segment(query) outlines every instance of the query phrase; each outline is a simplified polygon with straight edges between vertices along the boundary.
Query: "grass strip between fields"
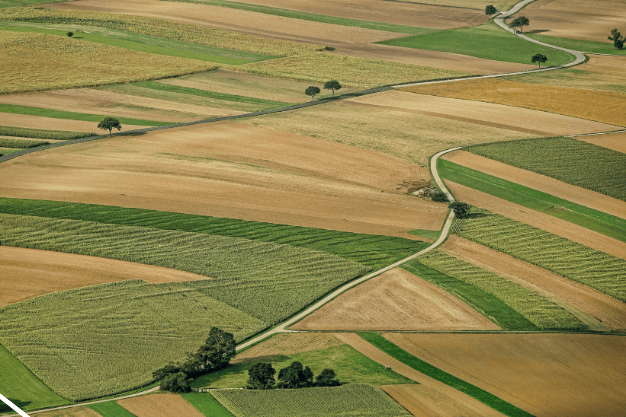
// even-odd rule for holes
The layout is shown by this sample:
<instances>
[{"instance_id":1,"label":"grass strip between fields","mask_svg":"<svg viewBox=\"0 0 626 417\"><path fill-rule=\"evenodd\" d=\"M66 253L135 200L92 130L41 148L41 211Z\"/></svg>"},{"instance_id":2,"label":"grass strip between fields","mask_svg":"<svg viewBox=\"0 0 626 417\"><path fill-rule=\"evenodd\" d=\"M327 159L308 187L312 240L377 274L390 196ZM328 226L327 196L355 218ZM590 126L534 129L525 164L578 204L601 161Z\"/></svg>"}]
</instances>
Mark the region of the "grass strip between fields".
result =
<instances>
[{"instance_id":1,"label":"grass strip between fields","mask_svg":"<svg viewBox=\"0 0 626 417\"><path fill-rule=\"evenodd\" d=\"M439 175L443 178L505 200L558 218L603 234L610 237L626 242L626 220L551 195L543 192L502 179L445 160L439 159L437 167Z\"/></svg>"},{"instance_id":2,"label":"grass strip between fields","mask_svg":"<svg viewBox=\"0 0 626 417\"><path fill-rule=\"evenodd\" d=\"M0 0L0 8L13 7L42 4L66 1L67 0Z\"/></svg>"},{"instance_id":3,"label":"grass strip between fields","mask_svg":"<svg viewBox=\"0 0 626 417\"><path fill-rule=\"evenodd\" d=\"M428 33L435 31L436 29L422 28L411 26L371 21L340 17L293 10L261 5L251 4L225 0L166 0L169 1L177 1L189 3L203 4L248 11L265 14L297 19L325 23L344 26L357 27L368 29L399 33L411 34Z\"/></svg>"},{"instance_id":4,"label":"grass strip between fields","mask_svg":"<svg viewBox=\"0 0 626 417\"><path fill-rule=\"evenodd\" d=\"M88 407L95 411L103 417L135 417L135 415L131 413L123 407L113 400L107 402L97 403L88 405Z\"/></svg>"},{"instance_id":5,"label":"grass strip between fields","mask_svg":"<svg viewBox=\"0 0 626 417\"><path fill-rule=\"evenodd\" d=\"M613 43L607 40L606 42L602 42L574 39L554 36L540 35L541 34L526 33L526 36L548 44L568 49L592 53L616 55L621 55L622 56L626 55L626 49L619 50L614 47Z\"/></svg>"},{"instance_id":6,"label":"grass strip between fields","mask_svg":"<svg viewBox=\"0 0 626 417\"><path fill-rule=\"evenodd\" d=\"M532 417L532 414L518 408L486 391L437 368L422 360L410 354L388 340L378 333L372 332L359 332L358 335L384 352L414 369L428 376L446 384L474 398L497 411L511 417Z\"/></svg>"},{"instance_id":7,"label":"grass strip between fields","mask_svg":"<svg viewBox=\"0 0 626 417\"><path fill-rule=\"evenodd\" d=\"M0 103L0 113L20 114L33 116L84 121L86 121L98 123L103 120L106 116L50 109ZM170 122L163 122L147 120L135 119L131 118L117 117L117 119L122 125L155 126L167 126L175 123Z\"/></svg>"},{"instance_id":8,"label":"grass strip between fields","mask_svg":"<svg viewBox=\"0 0 626 417\"><path fill-rule=\"evenodd\" d=\"M48 130L27 128L6 126L0 126L0 135L5 136L9 136L41 139L64 140L72 140L87 137L96 136L96 133L84 132L74 132L68 131Z\"/></svg>"},{"instance_id":9,"label":"grass strip between fields","mask_svg":"<svg viewBox=\"0 0 626 417\"><path fill-rule=\"evenodd\" d=\"M185 400L191 404L206 417L236 417L221 404L209 393L199 393L191 392L187 393L181 394ZM108 416L103 416L104 417L110 417Z\"/></svg>"}]
</instances>

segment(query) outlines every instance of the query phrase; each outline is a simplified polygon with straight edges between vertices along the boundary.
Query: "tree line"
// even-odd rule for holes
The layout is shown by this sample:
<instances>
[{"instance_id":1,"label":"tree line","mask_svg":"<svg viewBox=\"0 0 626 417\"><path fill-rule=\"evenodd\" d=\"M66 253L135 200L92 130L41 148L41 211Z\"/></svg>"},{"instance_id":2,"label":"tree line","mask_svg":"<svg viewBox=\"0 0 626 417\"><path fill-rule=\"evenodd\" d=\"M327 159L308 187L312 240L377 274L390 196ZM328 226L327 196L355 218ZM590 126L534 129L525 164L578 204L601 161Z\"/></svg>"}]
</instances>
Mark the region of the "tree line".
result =
<instances>
[{"instance_id":1,"label":"tree line","mask_svg":"<svg viewBox=\"0 0 626 417\"><path fill-rule=\"evenodd\" d=\"M336 377L335 371L326 367L316 378L308 366L303 366L299 361L295 361L290 365L281 369L278 374L278 381L277 388L282 389L292 389L310 387L326 387L339 386L340 382ZM249 378L247 382L247 389L259 389L263 390L272 388L276 382L274 377L276 370L272 367L271 363L257 363L252 365L248 372Z\"/></svg>"}]
</instances>

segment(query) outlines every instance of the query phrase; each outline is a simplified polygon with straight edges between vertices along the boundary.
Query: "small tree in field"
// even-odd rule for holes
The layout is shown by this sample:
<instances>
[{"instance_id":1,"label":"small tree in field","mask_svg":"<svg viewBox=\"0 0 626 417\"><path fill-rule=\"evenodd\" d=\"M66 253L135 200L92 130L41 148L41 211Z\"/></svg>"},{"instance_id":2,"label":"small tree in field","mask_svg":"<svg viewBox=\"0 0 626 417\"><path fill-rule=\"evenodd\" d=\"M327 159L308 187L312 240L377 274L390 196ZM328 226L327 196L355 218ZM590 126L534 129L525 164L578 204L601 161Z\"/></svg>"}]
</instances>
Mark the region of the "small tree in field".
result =
<instances>
[{"instance_id":1,"label":"small tree in field","mask_svg":"<svg viewBox=\"0 0 626 417\"><path fill-rule=\"evenodd\" d=\"M613 41L615 47L620 50L624 48L624 43L626 40L626 36L622 36L620 32L616 28L611 31L611 36L608 37L608 39Z\"/></svg>"},{"instance_id":2,"label":"small tree in field","mask_svg":"<svg viewBox=\"0 0 626 417\"><path fill-rule=\"evenodd\" d=\"M449 204L449 208L453 210L457 218L462 219L467 218L469 214L470 210L470 205L466 203L460 202L454 202Z\"/></svg>"},{"instance_id":3,"label":"small tree in field","mask_svg":"<svg viewBox=\"0 0 626 417\"><path fill-rule=\"evenodd\" d=\"M115 128L119 131L122 127L120 123L117 119L111 117L107 117L101 121L98 125L98 128L105 130L109 130L110 136L111 136L112 129Z\"/></svg>"},{"instance_id":4,"label":"small tree in field","mask_svg":"<svg viewBox=\"0 0 626 417\"><path fill-rule=\"evenodd\" d=\"M523 26L529 25L529 19L523 16L520 16L512 21L510 24L511 27L515 29L516 28L520 28L520 32L523 33L523 29L522 31Z\"/></svg>"},{"instance_id":5,"label":"small tree in field","mask_svg":"<svg viewBox=\"0 0 626 417\"><path fill-rule=\"evenodd\" d=\"M312 97L312 100L314 100L315 95L319 94L320 92L320 91L319 87L311 86L310 86L305 90L305 94Z\"/></svg>"},{"instance_id":6,"label":"small tree in field","mask_svg":"<svg viewBox=\"0 0 626 417\"><path fill-rule=\"evenodd\" d=\"M69 37L73 37L74 33L70 31L68 31L66 35Z\"/></svg>"},{"instance_id":7,"label":"small tree in field","mask_svg":"<svg viewBox=\"0 0 626 417\"><path fill-rule=\"evenodd\" d=\"M315 385L319 387L328 387L337 386L341 385L340 381L336 377L334 370L326 368L316 378Z\"/></svg>"},{"instance_id":8,"label":"small tree in field","mask_svg":"<svg viewBox=\"0 0 626 417\"><path fill-rule=\"evenodd\" d=\"M546 62L547 61L547 57L545 55L541 54L536 54L532 56L531 61L533 63L538 63L539 67L540 68L541 68L541 64Z\"/></svg>"},{"instance_id":9,"label":"small tree in field","mask_svg":"<svg viewBox=\"0 0 626 417\"><path fill-rule=\"evenodd\" d=\"M497 13L497 12L496 8L492 5L488 5L487 7L486 5L485 11L486 15L492 16L493 15Z\"/></svg>"},{"instance_id":10,"label":"small tree in field","mask_svg":"<svg viewBox=\"0 0 626 417\"><path fill-rule=\"evenodd\" d=\"M269 389L273 386L275 382L274 375L276 371L275 370L270 363L257 363L252 365L248 372L249 376L247 383L248 384L247 389Z\"/></svg>"},{"instance_id":11,"label":"small tree in field","mask_svg":"<svg viewBox=\"0 0 626 417\"><path fill-rule=\"evenodd\" d=\"M333 80L326 82L323 89L332 90L333 96L336 89L337 90L338 90L342 88L341 84L337 81L335 80Z\"/></svg>"}]
</instances>

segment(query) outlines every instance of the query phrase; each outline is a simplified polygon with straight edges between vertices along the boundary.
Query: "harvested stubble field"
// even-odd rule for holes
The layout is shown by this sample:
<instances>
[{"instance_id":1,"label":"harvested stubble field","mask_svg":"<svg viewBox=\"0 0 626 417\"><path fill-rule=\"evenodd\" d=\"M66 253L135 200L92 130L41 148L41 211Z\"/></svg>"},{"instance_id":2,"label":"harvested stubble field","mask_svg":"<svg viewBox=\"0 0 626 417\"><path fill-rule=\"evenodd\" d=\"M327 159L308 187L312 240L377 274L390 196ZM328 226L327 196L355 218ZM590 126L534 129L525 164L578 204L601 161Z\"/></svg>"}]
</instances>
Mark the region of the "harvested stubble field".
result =
<instances>
[{"instance_id":1,"label":"harvested stubble field","mask_svg":"<svg viewBox=\"0 0 626 417\"><path fill-rule=\"evenodd\" d=\"M38 413L37 416L46 417L102 417L99 413L88 407L75 407L67 409L47 412L42 413Z\"/></svg>"},{"instance_id":2,"label":"harvested stubble field","mask_svg":"<svg viewBox=\"0 0 626 417\"><path fill-rule=\"evenodd\" d=\"M486 5L494 5L499 10L507 10L519 1L515 0L425 0L421 1L415 0L408 0L408 2L423 3L438 5L443 6L479 9L484 12Z\"/></svg>"},{"instance_id":3,"label":"harvested stubble field","mask_svg":"<svg viewBox=\"0 0 626 417\"><path fill-rule=\"evenodd\" d=\"M207 277L173 269L80 255L21 248L17 248L2 246L0 250L0 274L3 278L0 288L0 307L16 303L42 295L66 290L111 282L115 282L133 279L137 279L152 283L183 282L208 279Z\"/></svg>"},{"instance_id":4,"label":"harvested stubble field","mask_svg":"<svg viewBox=\"0 0 626 417\"><path fill-rule=\"evenodd\" d=\"M365 233L416 238L406 232L415 229L439 230L447 212L447 206L402 194L404 181L420 181L429 177L425 169L419 177L417 167L399 159L322 140L261 128L225 122L208 125L199 125L148 133L144 136L116 138L61 148L20 158L19 163L11 161L1 166L3 180L0 192L3 196L83 202L181 212Z\"/></svg>"},{"instance_id":5,"label":"harvested stubble field","mask_svg":"<svg viewBox=\"0 0 626 417\"><path fill-rule=\"evenodd\" d=\"M120 400L118 403L137 417L169 417L173 416L204 417L198 410L181 396L176 394L164 393L159 393Z\"/></svg>"},{"instance_id":6,"label":"harvested stubble field","mask_svg":"<svg viewBox=\"0 0 626 417\"><path fill-rule=\"evenodd\" d=\"M599 330L626 329L626 304L583 285L567 279L559 275L457 236L452 235L441 248L441 250L472 264L495 273L539 293L546 298L551 300L568 311L590 328Z\"/></svg>"},{"instance_id":7,"label":"harvested stubble field","mask_svg":"<svg viewBox=\"0 0 626 417\"><path fill-rule=\"evenodd\" d=\"M51 135L62 137L69 137L73 136L82 137L100 134L106 132L97 127L97 123L85 121L28 115L5 113L0 113L2 116L2 121L3 127L11 130L32 132L35 137L40 136L38 132L43 132L48 128L52 126L58 129ZM147 128L145 126L122 124L122 130L124 131ZM43 136L49 136L49 133L43 133Z\"/></svg>"},{"instance_id":8,"label":"harvested stubble field","mask_svg":"<svg viewBox=\"0 0 626 417\"><path fill-rule=\"evenodd\" d=\"M156 55L127 50L115 47L84 42L77 39L65 38L51 35L0 31L0 46L5 50L0 67L0 93L8 93L89 86L132 81L136 81L180 75L212 69L216 65L200 61ZM29 68L28 72L24 72L22 68Z\"/></svg>"},{"instance_id":9,"label":"harvested stubble field","mask_svg":"<svg viewBox=\"0 0 626 417\"><path fill-rule=\"evenodd\" d=\"M343 294L290 328L297 330L472 330L497 330L500 328L478 313L466 304L442 289L402 269L395 269L374 278Z\"/></svg>"},{"instance_id":10,"label":"harvested stubble field","mask_svg":"<svg viewBox=\"0 0 626 417\"><path fill-rule=\"evenodd\" d=\"M345 344L330 333L279 333L264 341L236 355L231 361L232 364L236 364L249 362L253 362L297 354Z\"/></svg>"},{"instance_id":11,"label":"harvested stubble field","mask_svg":"<svg viewBox=\"0 0 626 417\"><path fill-rule=\"evenodd\" d=\"M564 115L582 119L593 120L605 124L601 131L609 131L619 129L615 126L626 126L626 114L623 110L626 106L626 95L575 88L541 85L497 79L485 79L481 80L470 80L448 83L409 87L402 89L414 93L431 95L501 104L514 107L519 107ZM571 126L567 133L553 133L560 134L591 133L577 130Z\"/></svg>"},{"instance_id":12,"label":"harvested stubble field","mask_svg":"<svg viewBox=\"0 0 626 417\"><path fill-rule=\"evenodd\" d=\"M537 416L575 416L586 417L590 415L621 416L626 409L626 385L624 378L626 358L626 338L621 336L548 334L502 335L474 334L401 334L386 333L384 336L411 354L453 375L492 393L500 398Z\"/></svg>"},{"instance_id":13,"label":"harvested stubble field","mask_svg":"<svg viewBox=\"0 0 626 417\"><path fill-rule=\"evenodd\" d=\"M455 146L483 143L504 138L509 140L533 137L529 134L486 125L481 120L475 121L469 118L454 121L453 110L430 115L404 109L390 98L381 105L362 105L348 100L282 113L240 120L236 123L274 129L326 140L352 146L353 150L360 148L384 154L426 167L431 156L439 150ZM425 170L421 169L419 178L427 178ZM423 103L428 109L429 103Z\"/></svg>"},{"instance_id":14,"label":"harvested stubble field","mask_svg":"<svg viewBox=\"0 0 626 417\"><path fill-rule=\"evenodd\" d=\"M603 135L587 136L583 136L575 138L585 142L591 143L595 145L600 146L620 152L626 154L626 132L622 132L624 133L619 133Z\"/></svg>"}]
</instances>

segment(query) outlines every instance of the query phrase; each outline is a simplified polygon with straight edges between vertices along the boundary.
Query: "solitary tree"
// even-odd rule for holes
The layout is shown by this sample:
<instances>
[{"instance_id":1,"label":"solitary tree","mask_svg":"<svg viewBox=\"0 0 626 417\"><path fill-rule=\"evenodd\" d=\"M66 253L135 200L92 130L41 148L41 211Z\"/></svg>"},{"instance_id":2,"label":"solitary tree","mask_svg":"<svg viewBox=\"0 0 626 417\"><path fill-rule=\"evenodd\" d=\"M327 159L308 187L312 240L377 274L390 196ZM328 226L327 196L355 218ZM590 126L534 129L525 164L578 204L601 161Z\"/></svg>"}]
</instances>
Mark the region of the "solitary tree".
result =
<instances>
[{"instance_id":1,"label":"solitary tree","mask_svg":"<svg viewBox=\"0 0 626 417\"><path fill-rule=\"evenodd\" d=\"M515 29L516 28L520 28L520 32L523 33L523 29L522 31L523 26L529 25L529 19L523 16L520 16L512 21L510 24L511 27Z\"/></svg>"},{"instance_id":2,"label":"solitary tree","mask_svg":"<svg viewBox=\"0 0 626 417\"><path fill-rule=\"evenodd\" d=\"M304 367L300 362L294 361L291 365L279 371L278 380L278 388L298 388L312 386L314 377L313 373L308 366Z\"/></svg>"},{"instance_id":3,"label":"solitary tree","mask_svg":"<svg viewBox=\"0 0 626 417\"><path fill-rule=\"evenodd\" d=\"M460 202L454 202L449 204L449 208L450 208L455 211L454 212L457 218L462 219L467 218L469 214L470 210L470 205L466 203Z\"/></svg>"},{"instance_id":4,"label":"solitary tree","mask_svg":"<svg viewBox=\"0 0 626 417\"><path fill-rule=\"evenodd\" d=\"M71 37L75 34L73 32L69 31L68 31L66 35L69 37Z\"/></svg>"},{"instance_id":5,"label":"solitary tree","mask_svg":"<svg viewBox=\"0 0 626 417\"><path fill-rule=\"evenodd\" d=\"M184 393L192 391L186 380L186 375L182 372L177 372L179 373L172 374L166 377L161 381L160 388L161 390L166 391L178 393Z\"/></svg>"},{"instance_id":6,"label":"solitary tree","mask_svg":"<svg viewBox=\"0 0 626 417\"><path fill-rule=\"evenodd\" d=\"M117 119L111 117L107 117L101 121L98 125L98 128L105 130L109 130L111 136L112 129L115 128L119 131L122 127L120 123Z\"/></svg>"},{"instance_id":7,"label":"solitary tree","mask_svg":"<svg viewBox=\"0 0 626 417\"><path fill-rule=\"evenodd\" d=\"M486 15L490 15L489 16L493 15L497 13L497 9L492 5L488 5L487 7L486 5L485 11Z\"/></svg>"},{"instance_id":8,"label":"solitary tree","mask_svg":"<svg viewBox=\"0 0 626 417\"><path fill-rule=\"evenodd\" d=\"M326 368L316 377L316 381L315 385L320 387L324 387L339 386L340 384L339 380L336 377L334 370Z\"/></svg>"},{"instance_id":9,"label":"solitary tree","mask_svg":"<svg viewBox=\"0 0 626 417\"><path fill-rule=\"evenodd\" d=\"M247 383L248 384L247 389L268 389L272 387L275 382L274 375L276 371L275 370L270 363L257 363L252 365L248 372L249 376Z\"/></svg>"},{"instance_id":10,"label":"solitary tree","mask_svg":"<svg viewBox=\"0 0 626 417\"><path fill-rule=\"evenodd\" d=\"M338 90L342 88L341 84L338 81L334 80L330 80L332 81L327 81L324 86L324 89L331 90L332 90L333 96L335 90Z\"/></svg>"},{"instance_id":11,"label":"solitary tree","mask_svg":"<svg viewBox=\"0 0 626 417\"><path fill-rule=\"evenodd\" d=\"M616 28L611 31L611 36L608 37L608 39L613 41L615 47L620 50L624 48L624 43L626 40L626 36L622 36L620 32Z\"/></svg>"},{"instance_id":12,"label":"solitary tree","mask_svg":"<svg viewBox=\"0 0 626 417\"><path fill-rule=\"evenodd\" d=\"M315 95L319 94L320 92L320 91L319 87L311 86L310 86L305 90L305 94L312 97L312 100L314 100Z\"/></svg>"},{"instance_id":13,"label":"solitary tree","mask_svg":"<svg viewBox=\"0 0 626 417\"><path fill-rule=\"evenodd\" d=\"M547 57L544 55L539 53L532 56L531 61L533 63L538 63L539 67L540 68L541 68L541 64L546 62L547 61Z\"/></svg>"}]
</instances>

